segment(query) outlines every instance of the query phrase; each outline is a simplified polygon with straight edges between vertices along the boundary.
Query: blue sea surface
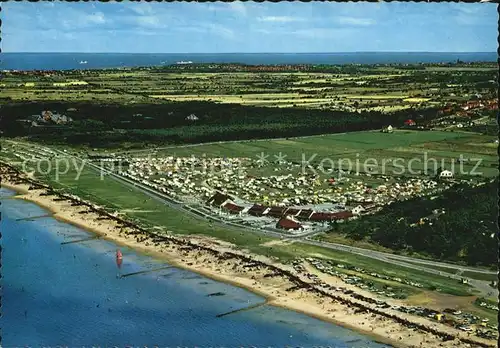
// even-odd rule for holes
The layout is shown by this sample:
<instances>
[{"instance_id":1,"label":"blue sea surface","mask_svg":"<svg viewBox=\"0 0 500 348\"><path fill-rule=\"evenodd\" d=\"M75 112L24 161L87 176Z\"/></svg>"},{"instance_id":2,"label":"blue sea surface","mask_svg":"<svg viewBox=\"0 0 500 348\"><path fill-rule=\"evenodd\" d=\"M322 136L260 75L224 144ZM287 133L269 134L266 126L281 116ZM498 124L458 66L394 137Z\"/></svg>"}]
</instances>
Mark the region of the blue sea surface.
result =
<instances>
[{"instance_id":1,"label":"blue sea surface","mask_svg":"<svg viewBox=\"0 0 500 348\"><path fill-rule=\"evenodd\" d=\"M352 52L350 53L222 53L218 54L210 53L204 54L200 53L152 54L146 53L142 54L136 53L1 53L0 58L0 70L57 70L92 69L157 66L175 64L180 61L191 61L195 63L238 63L254 65L265 64L374 64L405 63L409 64L416 63L442 63L455 62L459 59L466 62L497 62L497 52L470 52L466 53L426 52Z\"/></svg>"},{"instance_id":2,"label":"blue sea surface","mask_svg":"<svg viewBox=\"0 0 500 348\"><path fill-rule=\"evenodd\" d=\"M2 213L2 314L0 321L3 347L29 346L139 346L168 346L201 347L216 346L235 347L242 346L275 347L296 346L305 347L388 347L353 331L291 311L266 305L254 309L216 318L218 314L264 302L263 298L243 289L206 278L194 273L174 267L162 270L120 278L115 259L116 244L97 239L84 242L60 245L62 242L87 238L93 236L81 229L48 217L18 220L48 214L45 210L31 203L9 198L14 193L1 188L0 193ZM121 274L169 266L163 262L121 247L124 257ZM220 291L224 296L206 296Z\"/></svg>"}]
</instances>

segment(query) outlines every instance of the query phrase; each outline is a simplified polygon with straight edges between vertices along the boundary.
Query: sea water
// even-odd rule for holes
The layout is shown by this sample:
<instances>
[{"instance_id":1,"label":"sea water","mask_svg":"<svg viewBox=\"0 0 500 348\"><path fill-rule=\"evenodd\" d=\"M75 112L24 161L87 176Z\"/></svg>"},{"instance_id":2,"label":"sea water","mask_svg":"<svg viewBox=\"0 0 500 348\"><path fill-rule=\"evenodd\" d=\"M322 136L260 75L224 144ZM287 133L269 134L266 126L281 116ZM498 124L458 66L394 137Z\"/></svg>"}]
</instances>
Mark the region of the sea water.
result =
<instances>
[{"instance_id":1,"label":"sea water","mask_svg":"<svg viewBox=\"0 0 500 348\"><path fill-rule=\"evenodd\" d=\"M267 305L221 317L216 315L263 302L263 298L243 289L209 279L192 272L173 267L166 269L119 278L118 273L125 274L169 266L165 263L122 247L124 261L119 271L115 261L115 253L118 246L110 242L97 239L76 243L60 244L64 242L93 237L88 232L50 217L39 217L49 213L35 204L11 198L14 193L1 188L0 193L2 216L1 226L2 240L2 303L0 323L2 330L2 346L103 346L164 346L205 347L209 346L308 347L388 347L353 331L291 311ZM207 296L221 292L223 296ZM39 216L31 221L24 218Z\"/></svg>"},{"instance_id":2,"label":"sea water","mask_svg":"<svg viewBox=\"0 0 500 348\"><path fill-rule=\"evenodd\" d=\"M0 64L0 70L55 70L92 69L157 66L175 64L181 61L190 61L194 63L238 63L254 65L264 64L329 64L333 65L352 64L389 64L400 63L404 64L425 63L447 63L459 60L467 62L497 62L497 52L361 52L338 53L205 53L166 54L134 53L2 53Z\"/></svg>"}]
</instances>

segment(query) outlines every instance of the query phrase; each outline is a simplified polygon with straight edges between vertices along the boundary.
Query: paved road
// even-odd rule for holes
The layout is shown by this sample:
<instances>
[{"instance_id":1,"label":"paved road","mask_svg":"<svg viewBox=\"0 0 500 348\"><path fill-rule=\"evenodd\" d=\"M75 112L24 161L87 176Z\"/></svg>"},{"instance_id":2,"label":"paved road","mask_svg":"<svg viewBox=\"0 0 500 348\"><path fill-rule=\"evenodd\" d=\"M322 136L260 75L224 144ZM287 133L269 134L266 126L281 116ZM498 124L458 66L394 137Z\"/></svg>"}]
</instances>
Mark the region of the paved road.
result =
<instances>
[{"instance_id":1,"label":"paved road","mask_svg":"<svg viewBox=\"0 0 500 348\"><path fill-rule=\"evenodd\" d=\"M283 238L289 240L295 240L306 244L313 245L329 249L342 251L367 257L388 263L447 277L458 280L466 278L454 273L448 273L437 270L432 266L447 268L460 272L468 271L485 274L496 275L498 272L462 266L437 261L425 260L366 249L334 243L329 243L320 241L312 240L310 236L311 232L294 235L287 235L277 232L240 226L230 222L210 217L213 225L239 232L244 233L252 232L275 238ZM173 201L172 198L161 193L144 185L118 175L87 161L85 161L90 167L101 173L107 173L109 176L127 186L140 191L152 198L166 204L170 207L197 218L204 218L187 208L185 204ZM470 284L476 287L484 297L490 292L497 293L498 290L491 288L486 281L481 281L467 278ZM72 157L80 161L84 161L83 159L55 149L51 149L63 155Z\"/></svg>"},{"instance_id":2,"label":"paved road","mask_svg":"<svg viewBox=\"0 0 500 348\"><path fill-rule=\"evenodd\" d=\"M442 267L443 268L447 268L456 272L459 271L460 275L463 271L468 271L477 273L497 275L496 271L480 269L437 261L426 260L388 253L365 249L356 247L333 243L314 241L307 238L309 242L314 244L337 249L366 256L370 255L375 258L382 258L395 261L406 262L413 264ZM419 265L412 265L416 267Z\"/></svg>"}]
</instances>

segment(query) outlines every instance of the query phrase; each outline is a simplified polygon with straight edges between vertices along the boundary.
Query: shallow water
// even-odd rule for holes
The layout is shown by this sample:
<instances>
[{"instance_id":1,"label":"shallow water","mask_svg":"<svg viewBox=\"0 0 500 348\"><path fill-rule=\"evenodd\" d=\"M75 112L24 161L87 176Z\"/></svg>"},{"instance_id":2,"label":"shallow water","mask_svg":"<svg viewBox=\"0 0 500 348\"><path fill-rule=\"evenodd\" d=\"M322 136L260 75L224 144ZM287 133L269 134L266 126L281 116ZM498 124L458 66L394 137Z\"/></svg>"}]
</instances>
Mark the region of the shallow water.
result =
<instances>
[{"instance_id":1,"label":"shallow water","mask_svg":"<svg viewBox=\"0 0 500 348\"><path fill-rule=\"evenodd\" d=\"M123 274L162 267L168 264L121 247L124 257L122 268L118 270L115 260L116 245L108 241L97 240L61 245L61 242L87 238L92 235L80 229L49 217L17 221L16 219L46 214L45 210L33 204L14 199L5 198L13 193L2 188L0 192L2 215L2 316L0 320L3 347L26 346L48 346L65 345L70 347L95 345L176 346L271 346L275 347L294 346L306 347L319 346L342 347L387 347L353 331L291 311L266 305L219 318L215 315L265 301L262 297L240 288L215 281L182 269L172 268L117 279L118 272ZM224 293L220 296L206 296L217 292Z\"/></svg>"}]
</instances>

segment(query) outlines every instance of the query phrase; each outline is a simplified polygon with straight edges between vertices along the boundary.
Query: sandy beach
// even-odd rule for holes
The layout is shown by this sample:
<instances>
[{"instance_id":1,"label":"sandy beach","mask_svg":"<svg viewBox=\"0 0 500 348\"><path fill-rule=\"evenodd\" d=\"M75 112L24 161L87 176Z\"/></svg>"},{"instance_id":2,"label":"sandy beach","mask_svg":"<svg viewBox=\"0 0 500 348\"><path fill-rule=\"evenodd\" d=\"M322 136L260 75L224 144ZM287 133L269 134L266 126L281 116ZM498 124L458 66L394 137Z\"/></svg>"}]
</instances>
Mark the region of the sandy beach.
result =
<instances>
[{"instance_id":1,"label":"sandy beach","mask_svg":"<svg viewBox=\"0 0 500 348\"><path fill-rule=\"evenodd\" d=\"M146 234L133 227L127 227L117 219L112 219L83 205L77 205L70 201L53 195L46 195L47 189L35 189L28 183L20 183L8 175L2 175L2 186L20 193L16 198L32 202L50 211L55 218L72 224L92 232L115 243L128 246L152 256L166 260L170 264L195 272L207 277L245 288L266 298L269 304L293 310L352 329L372 337L376 340L398 347L496 347L495 341L478 338L441 323L424 318L378 307L374 304L338 291L323 288L313 280L308 265L304 261L304 272L298 272L293 267L262 256L253 255L230 244L203 236L182 237L173 235L157 236ZM329 285L337 286L342 283L335 284L335 279L329 279ZM354 294L358 293L368 297L367 293L357 289ZM443 340L443 335L453 336L448 340Z\"/></svg>"}]
</instances>

